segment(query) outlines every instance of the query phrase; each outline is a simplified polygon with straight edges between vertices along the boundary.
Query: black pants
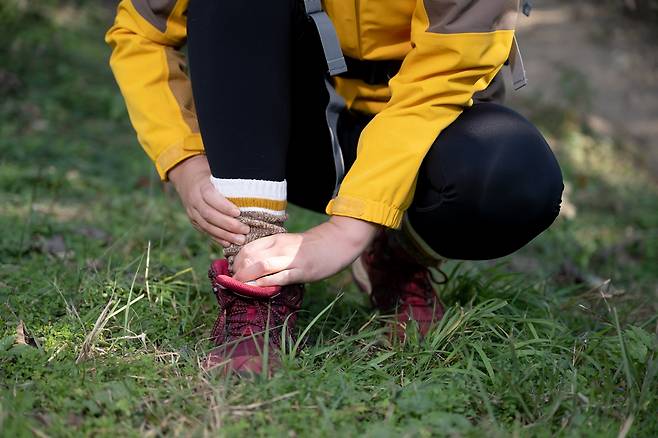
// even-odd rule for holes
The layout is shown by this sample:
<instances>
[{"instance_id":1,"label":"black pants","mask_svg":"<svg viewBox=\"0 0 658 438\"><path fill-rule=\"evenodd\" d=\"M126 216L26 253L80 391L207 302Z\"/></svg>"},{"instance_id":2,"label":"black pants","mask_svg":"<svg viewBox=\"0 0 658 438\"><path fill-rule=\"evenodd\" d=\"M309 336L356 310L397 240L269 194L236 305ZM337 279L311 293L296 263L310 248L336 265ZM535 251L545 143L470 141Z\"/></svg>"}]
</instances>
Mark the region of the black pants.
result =
<instances>
[{"instance_id":1,"label":"black pants","mask_svg":"<svg viewBox=\"0 0 658 438\"><path fill-rule=\"evenodd\" d=\"M328 95L324 83L326 65L316 31L306 18L298 0L242 2L194 0L188 12L188 44L193 91L206 153L215 177L288 181L288 198L290 202L315 211L323 211L334 190L335 172L330 136L325 117ZM550 226L558 215L563 187L560 168L546 141L533 125L515 111L494 103L479 102L467 110L436 139L421 167L414 199L408 213L411 225L433 249L444 257L462 259L488 259L500 257L516 251ZM360 133L370 120L370 115L344 111L339 117L338 134L347 170L354 161Z\"/></svg>"}]
</instances>

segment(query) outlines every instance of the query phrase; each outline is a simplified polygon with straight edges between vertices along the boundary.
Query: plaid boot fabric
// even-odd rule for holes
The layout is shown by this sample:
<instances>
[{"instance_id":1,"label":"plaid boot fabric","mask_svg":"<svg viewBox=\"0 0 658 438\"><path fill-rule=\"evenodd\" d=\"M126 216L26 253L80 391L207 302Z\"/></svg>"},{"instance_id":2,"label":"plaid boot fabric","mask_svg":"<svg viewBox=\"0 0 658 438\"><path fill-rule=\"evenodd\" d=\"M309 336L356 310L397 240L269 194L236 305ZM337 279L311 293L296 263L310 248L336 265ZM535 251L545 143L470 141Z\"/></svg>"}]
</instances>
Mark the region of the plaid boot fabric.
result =
<instances>
[{"instance_id":1,"label":"plaid boot fabric","mask_svg":"<svg viewBox=\"0 0 658 438\"><path fill-rule=\"evenodd\" d=\"M297 312L301 305L304 289L303 285L291 285L283 287L259 287L239 282L232 278L232 262L243 246L233 244L224 249L225 259L212 262L209 272L212 288L219 305L219 314L210 337L216 346L210 353L204 365L208 368L222 368L224 372L234 372L240 374L270 372L278 365L282 339L292 336ZM211 181L216 189L239 208L241 213L238 219L250 227L250 231L246 237L245 245L255 240L272 235L286 232L284 225L286 218L286 181L276 181L235 179L221 179L212 177Z\"/></svg>"},{"instance_id":2,"label":"plaid boot fabric","mask_svg":"<svg viewBox=\"0 0 658 438\"><path fill-rule=\"evenodd\" d=\"M391 315L392 319L388 325L390 339L403 342L407 339L409 324L416 324L420 335L424 337L443 316L444 308L433 285L432 276L428 266L438 267L442 259L421 250L406 231L382 230L370 246L354 263L352 267L353 278L361 290L369 294L373 306L385 315Z\"/></svg>"},{"instance_id":3,"label":"plaid boot fabric","mask_svg":"<svg viewBox=\"0 0 658 438\"><path fill-rule=\"evenodd\" d=\"M224 373L236 373L240 375L270 373L278 366L282 340L286 339L290 343L294 342L293 332L298 312L302 303L304 289L302 285L293 285L281 287L258 287L245 284L235 280L229 274L227 259L213 261L209 271L211 283L220 308L220 312L212 330L211 339L216 346L209 354L204 365L206 369L220 368Z\"/></svg>"}]
</instances>

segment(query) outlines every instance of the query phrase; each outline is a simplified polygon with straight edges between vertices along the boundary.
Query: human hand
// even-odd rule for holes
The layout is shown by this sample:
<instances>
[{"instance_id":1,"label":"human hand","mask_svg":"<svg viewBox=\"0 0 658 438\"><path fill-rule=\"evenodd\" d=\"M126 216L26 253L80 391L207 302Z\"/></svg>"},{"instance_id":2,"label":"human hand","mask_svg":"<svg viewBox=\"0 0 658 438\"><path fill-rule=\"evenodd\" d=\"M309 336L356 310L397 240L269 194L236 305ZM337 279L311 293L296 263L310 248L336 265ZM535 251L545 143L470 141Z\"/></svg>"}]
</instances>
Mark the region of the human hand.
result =
<instances>
[{"instance_id":1,"label":"human hand","mask_svg":"<svg viewBox=\"0 0 658 438\"><path fill-rule=\"evenodd\" d=\"M185 208L192 225L198 230L209 235L214 240L225 247L232 243L240 245L244 244L249 227L236 219L240 214L240 210L232 203L218 192L210 181L211 172L205 155L199 155L187 159L169 171L168 176L176 189Z\"/></svg>"},{"instance_id":2,"label":"human hand","mask_svg":"<svg viewBox=\"0 0 658 438\"><path fill-rule=\"evenodd\" d=\"M333 216L328 221L300 234L291 233L274 235L254 241L243 247L233 262L234 279L244 282L255 281L256 286L276 286L317 281L332 275L349 265L363 252L373 239L379 226L375 224L348 217Z\"/></svg>"}]
</instances>

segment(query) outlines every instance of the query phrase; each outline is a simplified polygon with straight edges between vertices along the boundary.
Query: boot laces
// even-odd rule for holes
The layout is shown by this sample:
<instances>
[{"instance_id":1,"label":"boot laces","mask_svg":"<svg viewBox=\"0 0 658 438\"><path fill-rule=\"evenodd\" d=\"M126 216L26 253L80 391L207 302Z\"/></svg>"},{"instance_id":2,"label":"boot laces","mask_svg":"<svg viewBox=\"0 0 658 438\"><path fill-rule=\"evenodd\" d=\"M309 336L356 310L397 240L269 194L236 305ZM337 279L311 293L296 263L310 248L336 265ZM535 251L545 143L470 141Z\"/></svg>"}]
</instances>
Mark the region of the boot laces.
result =
<instances>
[{"instance_id":1,"label":"boot laces","mask_svg":"<svg viewBox=\"0 0 658 438\"><path fill-rule=\"evenodd\" d=\"M216 295L222 309L212 331L212 337L215 342L222 343L234 341L253 336L261 336L268 330L270 342L278 346L280 342L281 329L285 323L291 328L296 318L296 313L299 309L301 302L301 291L294 290L290 293L282 294L270 300L262 300L254 299L235 294L227 290L223 290Z\"/></svg>"},{"instance_id":2,"label":"boot laces","mask_svg":"<svg viewBox=\"0 0 658 438\"><path fill-rule=\"evenodd\" d=\"M232 339L239 338L259 333L265 331L268 317L267 306L262 303L254 301L250 302L239 298L234 300L231 306L226 309L227 315L226 325L227 329L227 338Z\"/></svg>"},{"instance_id":3,"label":"boot laces","mask_svg":"<svg viewBox=\"0 0 658 438\"><path fill-rule=\"evenodd\" d=\"M439 285L447 283L448 277L446 273L438 265L434 267L441 276L439 280L435 273L428 267L420 265L410 266L408 270L403 270L403 275L401 284L403 284L402 292L399 297L399 304L417 307L426 306L433 306L436 298L436 292L431 283Z\"/></svg>"}]
</instances>

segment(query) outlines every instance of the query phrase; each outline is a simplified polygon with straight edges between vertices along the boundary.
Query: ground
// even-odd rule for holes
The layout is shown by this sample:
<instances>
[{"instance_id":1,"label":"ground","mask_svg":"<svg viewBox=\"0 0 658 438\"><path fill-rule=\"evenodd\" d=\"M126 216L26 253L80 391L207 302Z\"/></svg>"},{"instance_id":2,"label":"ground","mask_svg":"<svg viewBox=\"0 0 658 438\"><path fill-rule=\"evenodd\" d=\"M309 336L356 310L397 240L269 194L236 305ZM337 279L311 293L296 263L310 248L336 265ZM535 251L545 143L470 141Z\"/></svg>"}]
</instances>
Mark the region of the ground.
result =
<instances>
[{"instance_id":1,"label":"ground","mask_svg":"<svg viewBox=\"0 0 658 438\"><path fill-rule=\"evenodd\" d=\"M514 106L528 107L527 102L539 101L560 106L582 117L582 122L599 135L613 137L626 143L627 148L632 148L642 166L650 172L654 181L658 182L658 93L658 51L654 48L658 37L656 26L644 25L633 18L621 15L617 7L605 7L605 2L550 0L535 1L536 7L530 17L519 21L519 43L526 55L526 65L530 83L523 92L512 94L510 100Z\"/></svg>"},{"instance_id":2,"label":"ground","mask_svg":"<svg viewBox=\"0 0 658 438\"><path fill-rule=\"evenodd\" d=\"M0 7L0 180L0 436L136 435L185 435L327 436L331 435L410 436L658 436L658 299L658 190L650 163L651 135L627 123L637 119L617 100L600 107L599 79L582 71L615 52L602 31L590 38L591 23L570 33L568 24L583 21L572 2L540 2L521 34L532 85L512 100L546 134L562 165L568 190L563 213L554 226L518 254L492 263L447 263L448 284L439 288L448 310L445 319L428 338L390 346L381 330L382 318L374 314L345 272L309 288L298 328L301 343L287 348L283 368L271 378L236 379L207 374L197 365L210 346L207 336L217 310L204 275L210 260L221 253L190 226L174 194L160 183L136 142L106 63L108 52L101 39L112 15L95 3L72 2L53 13L46 0L41 7L14 0L16 8ZM629 79L617 95L647 97L644 118L650 131L657 98ZM302 230L323 218L293 208L291 230ZM576 48L591 48L592 58L561 56ZM589 14L609 14L596 9L598 3L580 2ZM606 66L624 80L637 69L620 70ZM583 92L591 106L578 108Z\"/></svg>"}]
</instances>

